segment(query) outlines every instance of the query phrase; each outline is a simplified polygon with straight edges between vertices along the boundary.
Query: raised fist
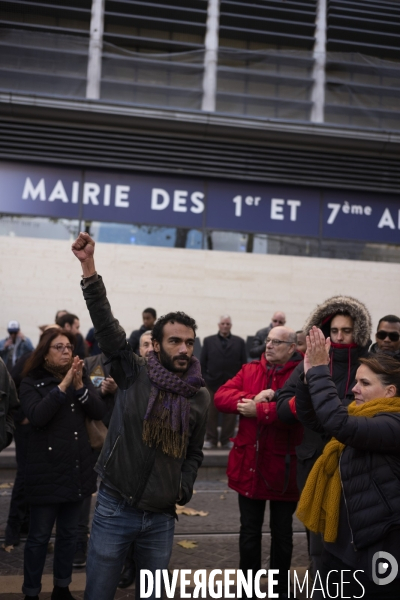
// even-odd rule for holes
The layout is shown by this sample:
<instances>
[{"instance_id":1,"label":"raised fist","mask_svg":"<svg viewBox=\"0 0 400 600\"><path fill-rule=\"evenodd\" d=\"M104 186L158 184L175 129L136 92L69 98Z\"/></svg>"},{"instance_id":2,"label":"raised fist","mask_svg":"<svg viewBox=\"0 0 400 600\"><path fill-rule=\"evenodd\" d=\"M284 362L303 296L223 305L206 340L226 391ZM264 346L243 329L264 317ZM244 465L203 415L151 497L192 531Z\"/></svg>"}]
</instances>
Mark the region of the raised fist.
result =
<instances>
[{"instance_id":1,"label":"raised fist","mask_svg":"<svg viewBox=\"0 0 400 600\"><path fill-rule=\"evenodd\" d=\"M71 249L74 254L79 260L82 263L87 262L93 259L95 243L88 233L81 232L78 237L72 245Z\"/></svg>"}]
</instances>

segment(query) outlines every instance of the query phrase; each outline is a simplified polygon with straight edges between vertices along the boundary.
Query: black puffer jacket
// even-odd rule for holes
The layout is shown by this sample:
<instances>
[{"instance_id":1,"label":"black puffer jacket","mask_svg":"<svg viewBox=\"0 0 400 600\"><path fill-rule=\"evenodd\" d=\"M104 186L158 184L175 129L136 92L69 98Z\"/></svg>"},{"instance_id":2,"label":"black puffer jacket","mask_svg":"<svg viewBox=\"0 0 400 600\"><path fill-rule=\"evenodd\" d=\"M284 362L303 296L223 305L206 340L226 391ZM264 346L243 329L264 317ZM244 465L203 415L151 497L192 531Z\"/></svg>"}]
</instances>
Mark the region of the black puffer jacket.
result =
<instances>
[{"instance_id":1,"label":"black puffer jacket","mask_svg":"<svg viewBox=\"0 0 400 600\"><path fill-rule=\"evenodd\" d=\"M342 405L327 366L317 366L307 372L307 386L299 379L296 391L296 404L310 427L323 431L335 438L346 446L341 455L339 466L344 500L341 506L347 508L347 515L341 515L338 527L350 529L350 536L355 550L359 551L382 542L380 549L385 549L382 541L400 526L400 413L378 413L372 418L349 415L346 407ZM400 549L390 549L399 555ZM346 532L341 531L339 537L343 538Z\"/></svg>"},{"instance_id":2,"label":"black puffer jacket","mask_svg":"<svg viewBox=\"0 0 400 600\"><path fill-rule=\"evenodd\" d=\"M356 299L345 296L335 296L318 305L308 319L303 329L307 334L314 325L321 328L326 337L330 335L330 324L333 317L344 312L350 315L354 322L354 334L355 345L332 345L330 354L331 358L330 371L338 396L346 407L353 399L352 390L360 358L367 356L370 343L371 325L371 317L365 306ZM302 422L305 427L302 444L296 448L298 463L298 475L297 482L301 491L313 465L322 452L325 445L331 438L331 434L322 430L318 432L312 430L303 418L301 410L297 406L296 402L297 415L295 416L289 403L292 397L296 396L296 386L304 370L303 361L294 371L284 386L277 394L277 409L279 419L286 423Z\"/></svg>"},{"instance_id":3,"label":"black puffer jacket","mask_svg":"<svg viewBox=\"0 0 400 600\"><path fill-rule=\"evenodd\" d=\"M22 380L20 388L20 399L23 410L32 425L28 446L25 487L28 501L33 504L42 504L78 501L96 491L96 474L94 470L94 457L85 426L85 417L100 420L105 412L105 406L98 397L89 379L85 375L84 382L89 392L86 400L81 402L82 391L78 394L72 387L68 388L66 394L62 394L58 388L59 380L44 369L40 368L32 372Z\"/></svg>"}]
</instances>

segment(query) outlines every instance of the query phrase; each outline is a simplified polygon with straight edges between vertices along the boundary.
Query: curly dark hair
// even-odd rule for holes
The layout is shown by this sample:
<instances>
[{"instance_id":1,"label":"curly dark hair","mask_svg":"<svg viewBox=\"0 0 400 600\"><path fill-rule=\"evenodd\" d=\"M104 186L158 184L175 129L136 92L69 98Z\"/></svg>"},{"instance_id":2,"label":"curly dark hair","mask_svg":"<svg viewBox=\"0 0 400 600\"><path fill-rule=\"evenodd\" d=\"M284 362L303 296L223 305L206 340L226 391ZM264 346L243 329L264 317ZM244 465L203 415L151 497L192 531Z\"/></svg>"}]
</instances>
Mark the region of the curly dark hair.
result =
<instances>
[{"instance_id":1,"label":"curly dark hair","mask_svg":"<svg viewBox=\"0 0 400 600\"><path fill-rule=\"evenodd\" d=\"M156 322L152 331L152 340L157 342L161 344L163 337L163 328L166 323L179 323L183 325L192 329L194 333L194 337L196 337L196 333L197 325L194 319L189 316L183 312L180 311L176 312L172 312L160 317Z\"/></svg>"},{"instance_id":2,"label":"curly dark hair","mask_svg":"<svg viewBox=\"0 0 400 600\"><path fill-rule=\"evenodd\" d=\"M42 366L43 366L45 357L48 354L50 346L53 340L60 335L66 336L72 345L75 345L75 336L68 331L67 331L54 327L44 331L40 338L39 342L36 348L32 353L25 364L22 375L24 378L32 371Z\"/></svg>"},{"instance_id":3,"label":"curly dark hair","mask_svg":"<svg viewBox=\"0 0 400 600\"><path fill-rule=\"evenodd\" d=\"M381 352L374 354L370 354L365 358L361 358L359 362L367 367L375 374L384 386L394 385L396 388L396 395L400 397L400 364L398 360L387 354Z\"/></svg>"}]
</instances>

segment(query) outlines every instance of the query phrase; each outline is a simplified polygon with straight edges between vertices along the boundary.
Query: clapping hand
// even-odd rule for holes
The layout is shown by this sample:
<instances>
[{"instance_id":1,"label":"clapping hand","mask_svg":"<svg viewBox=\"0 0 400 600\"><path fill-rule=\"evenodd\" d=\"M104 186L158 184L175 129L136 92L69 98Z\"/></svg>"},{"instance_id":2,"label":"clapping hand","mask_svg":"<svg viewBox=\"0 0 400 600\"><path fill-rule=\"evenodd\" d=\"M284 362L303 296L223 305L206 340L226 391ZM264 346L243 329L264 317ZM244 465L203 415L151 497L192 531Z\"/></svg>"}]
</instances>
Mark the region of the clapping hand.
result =
<instances>
[{"instance_id":1,"label":"clapping hand","mask_svg":"<svg viewBox=\"0 0 400 600\"><path fill-rule=\"evenodd\" d=\"M76 355L73 360L72 365L68 371L59 385L60 390L65 393L67 389L70 385L73 385L75 389L81 389L84 385L82 379L83 360L82 360Z\"/></svg>"},{"instance_id":2,"label":"clapping hand","mask_svg":"<svg viewBox=\"0 0 400 600\"><path fill-rule=\"evenodd\" d=\"M82 360L77 356L75 356L73 362L72 366L73 372L73 383L74 387L76 390L80 389L84 386L82 378L84 361Z\"/></svg>"},{"instance_id":3,"label":"clapping hand","mask_svg":"<svg viewBox=\"0 0 400 600\"><path fill-rule=\"evenodd\" d=\"M329 336L326 340L323 332L317 327L313 326L306 338L306 344L307 348L304 360L304 370L305 375L311 367L329 364L330 360L329 354L331 343Z\"/></svg>"}]
</instances>

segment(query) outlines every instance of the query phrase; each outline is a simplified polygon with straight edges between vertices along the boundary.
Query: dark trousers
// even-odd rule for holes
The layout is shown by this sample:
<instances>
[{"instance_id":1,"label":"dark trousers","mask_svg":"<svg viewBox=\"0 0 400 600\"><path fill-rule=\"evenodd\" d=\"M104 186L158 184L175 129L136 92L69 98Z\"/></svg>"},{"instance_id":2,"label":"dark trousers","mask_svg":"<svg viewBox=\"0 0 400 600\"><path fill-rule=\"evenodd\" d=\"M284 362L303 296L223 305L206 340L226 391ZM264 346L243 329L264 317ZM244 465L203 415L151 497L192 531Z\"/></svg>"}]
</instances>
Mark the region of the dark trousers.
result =
<instances>
[{"instance_id":1,"label":"dark trousers","mask_svg":"<svg viewBox=\"0 0 400 600\"><path fill-rule=\"evenodd\" d=\"M236 414L227 414L219 412L214 403L214 392L208 388L210 395L210 401L206 431L206 439L216 446L218 442L218 421L220 415L221 421L221 430L220 441L222 446L227 444L229 440L234 434L237 416Z\"/></svg>"},{"instance_id":2,"label":"dark trousers","mask_svg":"<svg viewBox=\"0 0 400 600\"><path fill-rule=\"evenodd\" d=\"M30 528L24 551L24 582L22 592L29 596L34 596L40 594L42 574L46 558L47 547L55 521L56 523L56 537L54 551L54 564L53 568L54 578L54 585L61 587L67 587L71 581L72 564L76 546L77 527L83 500L76 502L68 502L55 504L35 505L30 505Z\"/></svg>"},{"instance_id":3,"label":"dark trousers","mask_svg":"<svg viewBox=\"0 0 400 600\"><path fill-rule=\"evenodd\" d=\"M31 428L31 424L22 425L16 424L14 435L16 450L17 470L12 492L10 505L5 534L6 545L15 544L19 543L20 530L22 525L26 519L28 514L28 506L25 494L25 468L27 459L28 439Z\"/></svg>"},{"instance_id":4,"label":"dark trousers","mask_svg":"<svg viewBox=\"0 0 400 600\"><path fill-rule=\"evenodd\" d=\"M87 496L82 502L79 518L77 529L77 543L86 544L88 540L89 533L89 529L90 513L92 496Z\"/></svg>"},{"instance_id":5,"label":"dark trousers","mask_svg":"<svg viewBox=\"0 0 400 600\"><path fill-rule=\"evenodd\" d=\"M297 506L297 502L275 501L270 501L270 522L271 536L270 559L270 569L280 569L277 591L282 592L287 591L287 573L290 568L293 546L292 516ZM240 569L246 573L248 569L252 569L254 573L261 569L262 529L266 504L266 500L251 499L239 494L240 523L241 522L239 543L240 557Z\"/></svg>"},{"instance_id":6,"label":"dark trousers","mask_svg":"<svg viewBox=\"0 0 400 600\"><path fill-rule=\"evenodd\" d=\"M345 581L350 582L343 585L343 596L351 598L361 597L370 600L398 600L400 597L400 579L396 579L392 582L386 585L378 585L369 579L364 572L358 571L356 577L365 589L364 593L362 588L349 572L346 573ZM341 571L349 571L353 572L355 570L344 563L338 558L323 548L321 559L321 568L320 572L322 584L326 587L327 576L330 571L329 580L329 592L333 598L336 589L341 589ZM318 598L329 597L327 592L324 597L321 591L319 594L312 597Z\"/></svg>"}]
</instances>

